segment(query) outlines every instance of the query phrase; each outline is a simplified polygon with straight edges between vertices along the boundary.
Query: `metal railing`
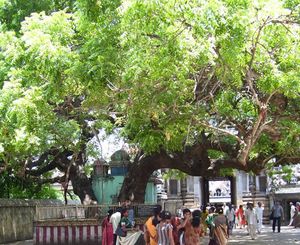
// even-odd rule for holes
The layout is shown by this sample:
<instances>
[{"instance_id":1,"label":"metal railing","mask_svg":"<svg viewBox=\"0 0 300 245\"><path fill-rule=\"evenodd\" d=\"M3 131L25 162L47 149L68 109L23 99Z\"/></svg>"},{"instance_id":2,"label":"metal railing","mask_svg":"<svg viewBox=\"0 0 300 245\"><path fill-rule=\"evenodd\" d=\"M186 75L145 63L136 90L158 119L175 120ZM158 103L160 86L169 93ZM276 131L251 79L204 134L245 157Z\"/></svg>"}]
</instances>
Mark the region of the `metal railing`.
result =
<instances>
[{"instance_id":1,"label":"metal railing","mask_svg":"<svg viewBox=\"0 0 300 245\"><path fill-rule=\"evenodd\" d=\"M111 209L114 211L121 206L117 205L62 205L60 206L46 206L48 207L40 206L36 206L36 210L35 221L39 220L56 219L98 219L102 218L107 215L108 210ZM133 210L134 216L138 218L141 217L147 217L152 216L154 205L138 204L136 205L132 205L128 208Z\"/></svg>"}]
</instances>

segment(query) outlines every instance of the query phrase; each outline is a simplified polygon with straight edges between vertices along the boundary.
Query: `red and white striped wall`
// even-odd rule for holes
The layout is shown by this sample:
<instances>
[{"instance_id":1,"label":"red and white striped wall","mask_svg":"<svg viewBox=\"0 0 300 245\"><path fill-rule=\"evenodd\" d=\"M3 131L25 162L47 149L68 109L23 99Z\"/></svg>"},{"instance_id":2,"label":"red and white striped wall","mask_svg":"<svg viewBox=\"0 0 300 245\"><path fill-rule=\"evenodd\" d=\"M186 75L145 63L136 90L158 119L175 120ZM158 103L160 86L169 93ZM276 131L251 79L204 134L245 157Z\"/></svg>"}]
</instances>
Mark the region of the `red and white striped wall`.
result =
<instances>
[{"instance_id":1,"label":"red and white striped wall","mask_svg":"<svg viewBox=\"0 0 300 245\"><path fill-rule=\"evenodd\" d=\"M36 226L34 234L34 244L85 244L83 243L89 244L96 243L100 244L101 236L102 236L101 231L101 225L86 225L76 226Z\"/></svg>"}]
</instances>

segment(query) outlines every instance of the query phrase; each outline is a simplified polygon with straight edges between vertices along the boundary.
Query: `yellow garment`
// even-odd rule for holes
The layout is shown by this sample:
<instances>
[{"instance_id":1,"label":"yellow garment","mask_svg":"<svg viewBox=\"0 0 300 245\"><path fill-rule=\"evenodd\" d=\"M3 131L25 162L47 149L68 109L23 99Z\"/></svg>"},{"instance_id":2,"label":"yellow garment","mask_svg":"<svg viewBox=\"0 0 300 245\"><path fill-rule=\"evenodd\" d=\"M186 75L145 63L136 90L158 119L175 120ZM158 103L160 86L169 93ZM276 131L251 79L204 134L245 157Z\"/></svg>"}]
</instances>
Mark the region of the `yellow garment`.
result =
<instances>
[{"instance_id":1,"label":"yellow garment","mask_svg":"<svg viewBox=\"0 0 300 245\"><path fill-rule=\"evenodd\" d=\"M223 224L222 224L218 226L213 229L213 236L214 240L218 243L216 244L223 245L227 245L228 243L228 237L227 230L227 226Z\"/></svg>"},{"instance_id":2,"label":"yellow garment","mask_svg":"<svg viewBox=\"0 0 300 245\"><path fill-rule=\"evenodd\" d=\"M145 226L147 231L145 232L149 231L148 232L150 236L150 245L156 245L158 244L156 240L157 232L156 228L152 223L152 221L153 217L151 217L146 221Z\"/></svg>"},{"instance_id":3,"label":"yellow garment","mask_svg":"<svg viewBox=\"0 0 300 245\"><path fill-rule=\"evenodd\" d=\"M203 211L205 212L202 212L201 217L201 224L202 224L205 235L206 235L206 234L208 227L206 221L206 220L208 216L208 212L207 211Z\"/></svg>"}]
</instances>

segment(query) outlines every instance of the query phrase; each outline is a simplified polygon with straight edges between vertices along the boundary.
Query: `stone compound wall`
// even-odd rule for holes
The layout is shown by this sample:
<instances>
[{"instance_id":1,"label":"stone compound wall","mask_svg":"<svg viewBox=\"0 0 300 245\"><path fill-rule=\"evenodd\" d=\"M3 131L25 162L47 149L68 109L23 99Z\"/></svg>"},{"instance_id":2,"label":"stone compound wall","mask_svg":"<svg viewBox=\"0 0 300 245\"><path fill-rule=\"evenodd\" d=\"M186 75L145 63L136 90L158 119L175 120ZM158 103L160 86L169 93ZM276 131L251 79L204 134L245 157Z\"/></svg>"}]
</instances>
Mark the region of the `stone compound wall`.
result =
<instances>
[{"instance_id":1,"label":"stone compound wall","mask_svg":"<svg viewBox=\"0 0 300 245\"><path fill-rule=\"evenodd\" d=\"M36 210L37 206L49 206L62 205L61 201L53 200L34 200L0 199L0 244L10 242L22 240L32 239L33 235L33 222L35 218L36 214Z\"/></svg>"},{"instance_id":2,"label":"stone compound wall","mask_svg":"<svg viewBox=\"0 0 300 245\"><path fill-rule=\"evenodd\" d=\"M27 240L33 239L33 234L36 234L36 230L34 230L34 224L38 223L33 221L43 221L47 224L51 224L54 220L61 222L71 221L75 219L84 220L89 219L93 219L97 222L101 222L102 218L106 215L108 209L116 209L118 205L64 205L61 201L53 200L24 200L0 199L0 244L11 242ZM151 216L155 205L136 204L132 206L136 223L144 224L146 217ZM48 232L47 236L52 234ZM45 237L46 241L49 237Z\"/></svg>"}]
</instances>

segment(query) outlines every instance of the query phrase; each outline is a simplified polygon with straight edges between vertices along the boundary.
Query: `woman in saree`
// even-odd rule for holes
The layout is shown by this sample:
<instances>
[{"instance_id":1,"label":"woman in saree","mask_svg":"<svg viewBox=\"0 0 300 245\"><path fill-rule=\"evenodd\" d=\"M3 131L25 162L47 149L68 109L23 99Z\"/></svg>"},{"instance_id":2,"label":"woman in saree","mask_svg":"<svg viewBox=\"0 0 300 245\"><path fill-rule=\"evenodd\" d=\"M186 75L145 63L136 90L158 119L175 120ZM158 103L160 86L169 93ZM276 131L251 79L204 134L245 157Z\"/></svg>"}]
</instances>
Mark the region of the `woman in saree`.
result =
<instances>
[{"instance_id":1,"label":"woman in saree","mask_svg":"<svg viewBox=\"0 0 300 245\"><path fill-rule=\"evenodd\" d=\"M243 204L242 206L241 204L236 212L236 216L238 220L238 224L240 228L241 229L245 227L246 223L245 217L245 213L243 208Z\"/></svg>"},{"instance_id":2,"label":"woman in saree","mask_svg":"<svg viewBox=\"0 0 300 245\"><path fill-rule=\"evenodd\" d=\"M212 232L212 236L209 245L227 245L228 243L228 222L226 217L223 213L223 209L222 208L218 208L217 211L218 215L214 218L214 226Z\"/></svg>"},{"instance_id":3,"label":"woman in saree","mask_svg":"<svg viewBox=\"0 0 300 245\"><path fill-rule=\"evenodd\" d=\"M113 245L113 227L111 223L109 222L110 218L110 217L113 213L113 211L112 209L108 211L107 215L103 220L101 225L102 227L102 245Z\"/></svg>"},{"instance_id":4,"label":"woman in saree","mask_svg":"<svg viewBox=\"0 0 300 245\"><path fill-rule=\"evenodd\" d=\"M185 229L185 235L184 237L185 245L199 245L201 244L201 240L200 238L204 236L203 226L201 222L201 214L200 210L194 210L192 213L192 219L189 219L186 223L184 227Z\"/></svg>"},{"instance_id":5,"label":"woman in saree","mask_svg":"<svg viewBox=\"0 0 300 245\"><path fill-rule=\"evenodd\" d=\"M154 208L153 212L153 216L149 217L144 226L144 238L146 245L157 245L157 234L156 225L159 224L160 220L159 215L161 213L162 207L159 205L158 205Z\"/></svg>"}]
</instances>

